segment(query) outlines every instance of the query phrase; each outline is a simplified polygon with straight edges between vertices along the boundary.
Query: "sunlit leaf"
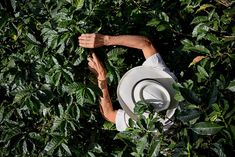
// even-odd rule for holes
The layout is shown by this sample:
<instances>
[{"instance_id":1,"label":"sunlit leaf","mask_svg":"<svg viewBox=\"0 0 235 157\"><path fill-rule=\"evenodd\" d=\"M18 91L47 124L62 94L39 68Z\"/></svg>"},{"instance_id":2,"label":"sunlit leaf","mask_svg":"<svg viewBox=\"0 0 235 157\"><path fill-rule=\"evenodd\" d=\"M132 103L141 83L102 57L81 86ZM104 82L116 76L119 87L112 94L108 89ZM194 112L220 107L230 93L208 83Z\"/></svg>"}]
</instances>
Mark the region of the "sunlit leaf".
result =
<instances>
[{"instance_id":1,"label":"sunlit leaf","mask_svg":"<svg viewBox=\"0 0 235 157\"><path fill-rule=\"evenodd\" d=\"M149 152L148 153L149 157L154 157L158 156L158 155L160 151L161 141L159 139L153 138L151 142Z\"/></svg>"},{"instance_id":2,"label":"sunlit leaf","mask_svg":"<svg viewBox=\"0 0 235 157\"><path fill-rule=\"evenodd\" d=\"M36 44L40 44L39 40L38 42L37 40L34 35L33 35L30 33L28 33L27 36L30 40L31 41Z\"/></svg>"},{"instance_id":3,"label":"sunlit leaf","mask_svg":"<svg viewBox=\"0 0 235 157\"><path fill-rule=\"evenodd\" d=\"M68 146L66 145L68 144L62 143L61 145L67 153L71 156L72 154Z\"/></svg>"},{"instance_id":4,"label":"sunlit leaf","mask_svg":"<svg viewBox=\"0 0 235 157\"><path fill-rule=\"evenodd\" d=\"M57 72L56 72L52 75L53 83L56 85L54 86L58 86L61 78L62 73L59 71Z\"/></svg>"},{"instance_id":5,"label":"sunlit leaf","mask_svg":"<svg viewBox=\"0 0 235 157\"><path fill-rule=\"evenodd\" d=\"M77 8L75 9L81 9L82 8L84 4L84 0L65 0L70 3L74 6Z\"/></svg>"},{"instance_id":6,"label":"sunlit leaf","mask_svg":"<svg viewBox=\"0 0 235 157\"><path fill-rule=\"evenodd\" d=\"M199 65L198 64L197 69L201 76L205 77L209 77L209 76L205 69Z\"/></svg>"},{"instance_id":7,"label":"sunlit leaf","mask_svg":"<svg viewBox=\"0 0 235 157\"><path fill-rule=\"evenodd\" d=\"M51 132L52 131L53 131L57 129L61 124L63 121L64 120L58 117L55 117L54 120L52 128Z\"/></svg>"},{"instance_id":8,"label":"sunlit leaf","mask_svg":"<svg viewBox=\"0 0 235 157\"><path fill-rule=\"evenodd\" d=\"M210 4L205 4L201 5L199 9L197 9L196 13L198 13L198 12L206 10L208 8L212 8L210 7L214 8L214 5Z\"/></svg>"},{"instance_id":9,"label":"sunlit leaf","mask_svg":"<svg viewBox=\"0 0 235 157\"><path fill-rule=\"evenodd\" d=\"M10 0L11 4L12 7L14 12L16 11L16 1L14 0Z\"/></svg>"},{"instance_id":10,"label":"sunlit leaf","mask_svg":"<svg viewBox=\"0 0 235 157\"><path fill-rule=\"evenodd\" d=\"M146 135L144 136L138 140L138 142L136 148L138 154L143 154L144 150L147 145L146 146L147 140L147 136Z\"/></svg>"},{"instance_id":11,"label":"sunlit leaf","mask_svg":"<svg viewBox=\"0 0 235 157\"><path fill-rule=\"evenodd\" d=\"M47 144L44 149L46 151L50 154L62 143L63 139L60 137L54 137L53 139L52 137L52 141L51 139Z\"/></svg>"},{"instance_id":12,"label":"sunlit leaf","mask_svg":"<svg viewBox=\"0 0 235 157\"><path fill-rule=\"evenodd\" d=\"M63 69L63 75L67 81L72 82L74 79L73 75L69 70Z\"/></svg>"}]
</instances>

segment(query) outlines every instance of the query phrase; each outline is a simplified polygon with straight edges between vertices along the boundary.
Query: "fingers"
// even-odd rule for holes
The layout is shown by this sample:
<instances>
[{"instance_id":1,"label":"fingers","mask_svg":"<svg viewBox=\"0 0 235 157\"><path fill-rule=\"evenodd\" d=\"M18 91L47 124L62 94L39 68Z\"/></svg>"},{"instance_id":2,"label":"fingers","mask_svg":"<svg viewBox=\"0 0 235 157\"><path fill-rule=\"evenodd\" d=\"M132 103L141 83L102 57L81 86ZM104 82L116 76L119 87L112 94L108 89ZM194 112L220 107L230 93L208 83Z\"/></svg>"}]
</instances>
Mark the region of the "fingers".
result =
<instances>
[{"instance_id":1,"label":"fingers","mask_svg":"<svg viewBox=\"0 0 235 157\"><path fill-rule=\"evenodd\" d=\"M100 63L100 62L95 53L93 51L92 55L93 59L96 63Z\"/></svg>"},{"instance_id":2,"label":"fingers","mask_svg":"<svg viewBox=\"0 0 235 157\"><path fill-rule=\"evenodd\" d=\"M95 46L95 34L94 33L92 34L82 34L82 35L78 37L79 46L87 48L94 48Z\"/></svg>"},{"instance_id":3,"label":"fingers","mask_svg":"<svg viewBox=\"0 0 235 157\"><path fill-rule=\"evenodd\" d=\"M90 57L87 58L88 62L88 65L93 68L97 67L96 66L96 62L95 64L94 60Z\"/></svg>"},{"instance_id":4,"label":"fingers","mask_svg":"<svg viewBox=\"0 0 235 157\"><path fill-rule=\"evenodd\" d=\"M79 46L86 48L96 48L104 45L103 36L104 35L92 33L90 34L82 34L82 35L78 37Z\"/></svg>"},{"instance_id":5,"label":"fingers","mask_svg":"<svg viewBox=\"0 0 235 157\"><path fill-rule=\"evenodd\" d=\"M94 72L95 76L96 74L98 79L101 78L101 80L105 79L106 77L106 71L103 66L101 62L100 62L98 58L94 52L92 52L91 56L90 56L87 58L88 62L88 67L93 74Z\"/></svg>"},{"instance_id":6,"label":"fingers","mask_svg":"<svg viewBox=\"0 0 235 157\"><path fill-rule=\"evenodd\" d=\"M101 64L100 63L100 61L94 52L93 53L92 51L91 56L90 56L86 59L90 62L93 62L97 65Z\"/></svg>"}]
</instances>

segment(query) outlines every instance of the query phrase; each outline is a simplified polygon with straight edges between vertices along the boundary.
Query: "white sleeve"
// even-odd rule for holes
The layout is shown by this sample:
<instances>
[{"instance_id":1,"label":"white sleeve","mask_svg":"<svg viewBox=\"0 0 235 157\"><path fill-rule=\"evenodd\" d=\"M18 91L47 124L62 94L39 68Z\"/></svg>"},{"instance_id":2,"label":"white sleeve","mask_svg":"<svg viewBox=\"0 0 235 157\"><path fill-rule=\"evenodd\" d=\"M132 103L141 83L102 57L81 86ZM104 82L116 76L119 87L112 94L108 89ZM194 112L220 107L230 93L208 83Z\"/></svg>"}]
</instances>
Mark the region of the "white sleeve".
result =
<instances>
[{"instance_id":1,"label":"white sleeve","mask_svg":"<svg viewBox=\"0 0 235 157\"><path fill-rule=\"evenodd\" d=\"M117 112L115 120L116 125L116 129L119 131L125 131L127 127L128 128L130 126L128 125L130 117L129 117L127 113L125 113L125 111L121 109L120 108Z\"/></svg>"},{"instance_id":2,"label":"white sleeve","mask_svg":"<svg viewBox=\"0 0 235 157\"><path fill-rule=\"evenodd\" d=\"M159 53L156 53L154 54L145 60L145 62L141 65L146 66L151 66L163 71L167 72L168 74L172 76L173 79L177 80L176 76L172 73L166 65Z\"/></svg>"},{"instance_id":3,"label":"white sleeve","mask_svg":"<svg viewBox=\"0 0 235 157\"><path fill-rule=\"evenodd\" d=\"M144 63L143 62L143 66L151 66L156 67L162 70L166 69L167 67L164 62L162 58L159 53L156 53L146 59Z\"/></svg>"}]
</instances>

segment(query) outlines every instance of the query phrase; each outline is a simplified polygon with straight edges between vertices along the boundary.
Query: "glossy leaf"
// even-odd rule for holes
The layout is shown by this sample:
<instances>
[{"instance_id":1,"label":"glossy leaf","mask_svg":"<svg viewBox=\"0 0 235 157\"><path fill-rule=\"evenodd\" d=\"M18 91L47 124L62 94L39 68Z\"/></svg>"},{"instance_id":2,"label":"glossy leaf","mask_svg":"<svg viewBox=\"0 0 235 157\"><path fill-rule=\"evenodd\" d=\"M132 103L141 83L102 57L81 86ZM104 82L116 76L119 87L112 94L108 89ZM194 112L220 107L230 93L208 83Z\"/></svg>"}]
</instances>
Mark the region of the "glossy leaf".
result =
<instances>
[{"instance_id":1,"label":"glossy leaf","mask_svg":"<svg viewBox=\"0 0 235 157\"><path fill-rule=\"evenodd\" d=\"M61 144L61 145L67 153L71 156L72 154L68 146L64 143Z\"/></svg>"},{"instance_id":2,"label":"glossy leaf","mask_svg":"<svg viewBox=\"0 0 235 157\"><path fill-rule=\"evenodd\" d=\"M205 69L199 65L198 64L197 69L201 76L205 77L209 77L209 76Z\"/></svg>"},{"instance_id":3,"label":"glossy leaf","mask_svg":"<svg viewBox=\"0 0 235 157\"><path fill-rule=\"evenodd\" d=\"M160 150L161 142L160 140L153 138L153 140L151 142L149 151L148 156L153 157L159 156L158 155Z\"/></svg>"},{"instance_id":4,"label":"glossy leaf","mask_svg":"<svg viewBox=\"0 0 235 157\"><path fill-rule=\"evenodd\" d=\"M62 143L63 139L60 137L54 137L53 139L52 137L52 141L51 139L47 144L44 149L46 151L50 154Z\"/></svg>"},{"instance_id":5,"label":"glossy leaf","mask_svg":"<svg viewBox=\"0 0 235 157\"><path fill-rule=\"evenodd\" d=\"M219 156L232 156L234 145L234 125L235 116L233 79L234 81L234 9L232 1L224 0L210 1L196 0L164 1L144 0L140 1L128 0L86 0L20 0L0 0L0 145L0 156L93 156L112 156L116 157L125 156L206 156L210 157ZM163 126L158 117L171 111L162 111L162 113L153 113L151 107L141 106L137 107L138 112L150 111L150 116L144 117L140 113L138 122L126 118L126 123L130 122L128 129L122 132L117 131L115 125L107 122L100 112L99 98L103 96L102 92L97 85L96 76L91 73L87 66L87 56L90 52L90 49L80 47L78 38L83 33L96 33L112 35L140 35L148 38L146 46L150 44L156 47L170 71L174 73L178 80L175 98L179 103L171 120L162 116L169 125ZM114 110L121 108L116 96L116 89L120 79L131 68L142 65L145 59L142 53L142 44L138 44L138 49L126 47L120 45L106 46L92 49L99 57L106 69L109 94ZM193 66L188 67L191 61ZM200 136L201 132L206 135ZM192 129L200 134L195 133Z\"/></svg>"},{"instance_id":6,"label":"glossy leaf","mask_svg":"<svg viewBox=\"0 0 235 157\"><path fill-rule=\"evenodd\" d=\"M219 125L215 123L205 122L198 122L200 123L196 123L192 128L192 130L198 134L203 135L213 135L218 133L224 126Z\"/></svg>"},{"instance_id":7,"label":"glossy leaf","mask_svg":"<svg viewBox=\"0 0 235 157\"><path fill-rule=\"evenodd\" d=\"M178 115L177 116L178 119L185 123L186 122L188 122L192 120L200 117L200 112L199 112L196 110L185 110L187 111L183 111Z\"/></svg>"}]
</instances>

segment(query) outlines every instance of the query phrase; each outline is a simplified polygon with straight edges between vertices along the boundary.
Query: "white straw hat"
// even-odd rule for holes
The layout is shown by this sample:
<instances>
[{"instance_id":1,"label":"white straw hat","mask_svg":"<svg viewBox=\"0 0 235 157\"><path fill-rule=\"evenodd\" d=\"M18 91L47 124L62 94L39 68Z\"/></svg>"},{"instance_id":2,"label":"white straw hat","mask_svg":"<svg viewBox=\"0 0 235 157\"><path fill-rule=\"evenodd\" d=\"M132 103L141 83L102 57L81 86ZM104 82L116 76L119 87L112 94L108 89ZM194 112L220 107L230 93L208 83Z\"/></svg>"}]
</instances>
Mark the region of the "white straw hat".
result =
<instances>
[{"instance_id":1,"label":"white straw hat","mask_svg":"<svg viewBox=\"0 0 235 157\"><path fill-rule=\"evenodd\" d=\"M175 91L172 86L175 81L171 75L164 71L154 67L146 66L138 66L127 71L121 79L118 86L117 90L117 94L118 100L123 109L132 119L136 120L139 118L134 114L134 110L135 104L139 101L143 101L149 104L153 105L155 113L163 110L167 110L166 112L165 119L159 119L162 123L166 123L174 114L175 110L179 103L174 99Z\"/></svg>"}]
</instances>

